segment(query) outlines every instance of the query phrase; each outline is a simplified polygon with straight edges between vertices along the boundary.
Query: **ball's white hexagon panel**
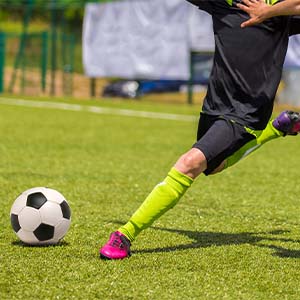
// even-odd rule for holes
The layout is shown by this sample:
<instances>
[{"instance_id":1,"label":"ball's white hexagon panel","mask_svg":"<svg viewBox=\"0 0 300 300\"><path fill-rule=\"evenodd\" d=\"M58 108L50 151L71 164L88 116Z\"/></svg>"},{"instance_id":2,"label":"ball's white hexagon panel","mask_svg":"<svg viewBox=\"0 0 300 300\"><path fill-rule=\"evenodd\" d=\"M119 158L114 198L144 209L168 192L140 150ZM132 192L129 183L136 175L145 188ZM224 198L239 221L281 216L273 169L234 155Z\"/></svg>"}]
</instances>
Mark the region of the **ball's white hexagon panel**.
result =
<instances>
[{"instance_id":1,"label":"ball's white hexagon panel","mask_svg":"<svg viewBox=\"0 0 300 300\"><path fill-rule=\"evenodd\" d=\"M39 212L40 211L36 209L31 207L24 207L18 215L19 223L22 229L26 231L33 231L40 225L41 221L41 217Z\"/></svg>"},{"instance_id":2,"label":"ball's white hexagon panel","mask_svg":"<svg viewBox=\"0 0 300 300\"><path fill-rule=\"evenodd\" d=\"M54 226L58 225L62 220L63 216L61 208L59 204L49 201L47 201L39 210L40 215L43 223L48 224Z\"/></svg>"}]
</instances>

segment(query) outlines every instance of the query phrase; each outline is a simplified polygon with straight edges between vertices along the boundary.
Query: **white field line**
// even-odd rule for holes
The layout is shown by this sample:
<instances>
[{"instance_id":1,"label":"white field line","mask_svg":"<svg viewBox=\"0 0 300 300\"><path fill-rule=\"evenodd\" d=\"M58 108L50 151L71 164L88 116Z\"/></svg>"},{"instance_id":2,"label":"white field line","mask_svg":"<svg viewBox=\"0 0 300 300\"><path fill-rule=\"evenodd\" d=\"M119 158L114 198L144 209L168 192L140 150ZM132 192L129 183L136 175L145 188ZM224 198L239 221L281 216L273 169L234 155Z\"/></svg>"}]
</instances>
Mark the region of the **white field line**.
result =
<instances>
[{"instance_id":1,"label":"white field line","mask_svg":"<svg viewBox=\"0 0 300 300\"><path fill-rule=\"evenodd\" d=\"M198 118L190 115L186 115L163 113L131 110L127 109L123 109L107 108L95 106L88 106L76 104L71 104L56 102L33 101L29 100L22 99L8 98L0 97L0 104L7 105L28 107L41 108L55 109L71 111L78 111L89 112L98 114L113 115L134 117L143 118L157 119L164 120L170 120L191 122L195 122Z\"/></svg>"}]
</instances>

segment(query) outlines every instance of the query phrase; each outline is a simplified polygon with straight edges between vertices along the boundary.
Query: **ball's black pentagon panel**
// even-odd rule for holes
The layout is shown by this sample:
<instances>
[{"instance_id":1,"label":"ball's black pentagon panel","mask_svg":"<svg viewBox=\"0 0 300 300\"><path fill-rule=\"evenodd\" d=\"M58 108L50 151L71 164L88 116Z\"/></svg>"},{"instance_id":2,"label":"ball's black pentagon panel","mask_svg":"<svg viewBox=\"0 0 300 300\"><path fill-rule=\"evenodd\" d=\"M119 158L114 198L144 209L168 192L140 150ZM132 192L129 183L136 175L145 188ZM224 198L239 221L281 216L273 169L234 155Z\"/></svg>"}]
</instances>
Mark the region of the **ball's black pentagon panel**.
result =
<instances>
[{"instance_id":1,"label":"ball's black pentagon panel","mask_svg":"<svg viewBox=\"0 0 300 300\"><path fill-rule=\"evenodd\" d=\"M29 195L28 194L27 201L26 205L30 207L32 207L38 209L44 204L47 202L47 198L40 192L35 192L37 193L33 193Z\"/></svg>"},{"instance_id":2,"label":"ball's black pentagon panel","mask_svg":"<svg viewBox=\"0 0 300 300\"><path fill-rule=\"evenodd\" d=\"M60 205L62 210L63 216L64 218L69 219L70 219L71 215L71 211L69 206L67 202L65 201L63 201Z\"/></svg>"},{"instance_id":3,"label":"ball's black pentagon panel","mask_svg":"<svg viewBox=\"0 0 300 300\"><path fill-rule=\"evenodd\" d=\"M12 214L11 215L11 223L13 230L17 233L21 228L20 223L19 225L18 215Z\"/></svg>"},{"instance_id":4,"label":"ball's black pentagon panel","mask_svg":"<svg viewBox=\"0 0 300 300\"><path fill-rule=\"evenodd\" d=\"M45 224L41 223L35 231L34 229L34 234L39 241L46 241L52 239L54 235L54 230L55 228L53 226Z\"/></svg>"}]
</instances>

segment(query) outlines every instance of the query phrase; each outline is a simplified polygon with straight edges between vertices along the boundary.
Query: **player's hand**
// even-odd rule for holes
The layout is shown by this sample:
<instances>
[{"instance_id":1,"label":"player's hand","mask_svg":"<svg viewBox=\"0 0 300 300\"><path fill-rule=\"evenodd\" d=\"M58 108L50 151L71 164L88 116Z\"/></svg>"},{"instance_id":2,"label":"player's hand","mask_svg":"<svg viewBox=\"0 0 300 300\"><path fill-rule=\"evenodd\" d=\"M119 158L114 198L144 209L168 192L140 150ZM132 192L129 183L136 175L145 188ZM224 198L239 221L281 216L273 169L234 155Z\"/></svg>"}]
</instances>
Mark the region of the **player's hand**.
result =
<instances>
[{"instance_id":1,"label":"player's hand","mask_svg":"<svg viewBox=\"0 0 300 300\"><path fill-rule=\"evenodd\" d=\"M258 24L264 21L267 17L265 12L269 9L270 6L266 4L264 0L242 0L243 4L237 4L238 7L242 10L249 14L250 18L249 20L242 23L241 26L242 28Z\"/></svg>"}]
</instances>

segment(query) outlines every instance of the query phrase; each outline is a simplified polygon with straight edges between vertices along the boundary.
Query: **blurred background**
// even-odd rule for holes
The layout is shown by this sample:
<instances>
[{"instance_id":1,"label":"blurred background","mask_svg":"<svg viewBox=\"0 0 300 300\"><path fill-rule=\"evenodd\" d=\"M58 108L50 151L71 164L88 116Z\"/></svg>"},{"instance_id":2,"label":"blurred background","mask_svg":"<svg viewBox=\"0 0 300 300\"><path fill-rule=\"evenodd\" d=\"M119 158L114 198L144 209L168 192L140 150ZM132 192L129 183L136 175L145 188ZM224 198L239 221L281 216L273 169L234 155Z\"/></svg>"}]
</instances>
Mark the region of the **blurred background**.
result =
<instances>
[{"instance_id":1,"label":"blurred background","mask_svg":"<svg viewBox=\"0 0 300 300\"><path fill-rule=\"evenodd\" d=\"M124 99L150 99L154 101L165 101L191 103L201 102L205 91L212 63L214 48L211 19L208 15L182 0L117 0L113 1L63 0L0 0L0 93L10 94L59 97L66 96L81 99L97 99L118 97ZM296 36L291 39L281 85L277 98L278 103L300 106L300 37Z\"/></svg>"}]
</instances>

